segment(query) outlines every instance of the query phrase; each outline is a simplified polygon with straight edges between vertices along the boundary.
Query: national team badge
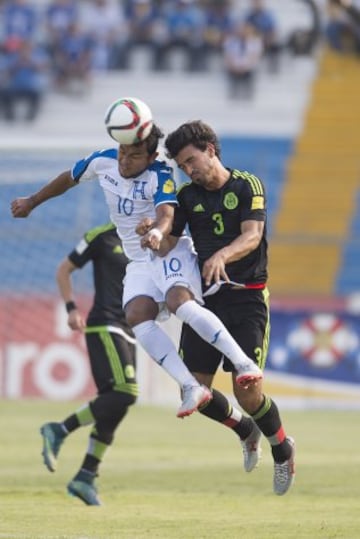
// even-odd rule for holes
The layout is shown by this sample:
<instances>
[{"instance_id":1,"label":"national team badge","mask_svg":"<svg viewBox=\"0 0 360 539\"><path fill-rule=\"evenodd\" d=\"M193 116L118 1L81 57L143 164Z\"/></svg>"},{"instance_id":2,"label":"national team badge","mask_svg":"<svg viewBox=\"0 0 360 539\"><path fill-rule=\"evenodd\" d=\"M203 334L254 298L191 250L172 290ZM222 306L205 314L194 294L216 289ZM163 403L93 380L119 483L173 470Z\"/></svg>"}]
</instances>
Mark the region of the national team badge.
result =
<instances>
[{"instance_id":1,"label":"national team badge","mask_svg":"<svg viewBox=\"0 0 360 539\"><path fill-rule=\"evenodd\" d=\"M226 194L223 202L226 209L231 210L235 209L238 205L239 201L237 196L235 193L231 192Z\"/></svg>"}]
</instances>

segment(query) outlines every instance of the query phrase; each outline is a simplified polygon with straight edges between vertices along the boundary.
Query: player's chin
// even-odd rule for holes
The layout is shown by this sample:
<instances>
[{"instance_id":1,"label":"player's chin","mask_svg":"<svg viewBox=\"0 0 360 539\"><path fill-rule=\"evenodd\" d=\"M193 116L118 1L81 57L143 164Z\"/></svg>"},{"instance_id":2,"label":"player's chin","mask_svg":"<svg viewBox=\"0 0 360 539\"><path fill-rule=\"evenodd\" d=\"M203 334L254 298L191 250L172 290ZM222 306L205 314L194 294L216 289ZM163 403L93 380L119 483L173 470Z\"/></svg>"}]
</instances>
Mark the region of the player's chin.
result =
<instances>
[{"instance_id":1,"label":"player's chin","mask_svg":"<svg viewBox=\"0 0 360 539\"><path fill-rule=\"evenodd\" d=\"M202 177L198 175L192 175L191 177L191 181L196 184L201 186L202 185L203 185Z\"/></svg>"},{"instance_id":2,"label":"player's chin","mask_svg":"<svg viewBox=\"0 0 360 539\"><path fill-rule=\"evenodd\" d=\"M133 177L135 175L133 170L131 170L128 168L126 168L119 166L118 169L121 176L126 179L129 178Z\"/></svg>"}]
</instances>

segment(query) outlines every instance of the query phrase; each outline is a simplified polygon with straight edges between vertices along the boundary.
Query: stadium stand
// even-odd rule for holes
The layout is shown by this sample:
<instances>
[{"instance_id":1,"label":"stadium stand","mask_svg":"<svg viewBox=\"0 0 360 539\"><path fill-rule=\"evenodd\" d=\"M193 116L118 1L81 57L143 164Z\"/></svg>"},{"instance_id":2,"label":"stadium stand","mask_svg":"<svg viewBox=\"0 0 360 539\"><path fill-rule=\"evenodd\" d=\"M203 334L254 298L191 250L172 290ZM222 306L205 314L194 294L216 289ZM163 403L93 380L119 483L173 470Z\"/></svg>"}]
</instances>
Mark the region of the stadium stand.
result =
<instances>
[{"instance_id":1,"label":"stadium stand","mask_svg":"<svg viewBox=\"0 0 360 539\"><path fill-rule=\"evenodd\" d=\"M358 142L360 131L357 89L359 85L360 75L357 58L338 55L326 49L320 64L318 76L314 84L308 112L305 119L304 128L295 145L294 153L289 162L287 180L282 193L282 201L274 223L274 235L272 239L272 288L274 292L303 294L303 293L328 295L348 293L352 288L360 285L356 277L360 256L359 244L356 235L356 227L351 228L351 222L355 213L359 178ZM289 272L290 260L293 271ZM343 248L346 255L343 260Z\"/></svg>"},{"instance_id":2,"label":"stadium stand","mask_svg":"<svg viewBox=\"0 0 360 539\"><path fill-rule=\"evenodd\" d=\"M176 70L170 73L158 73L150 75L145 69L148 58L145 51L138 51L136 63L133 70L121 72L109 72L97 74L89 85L87 93L81 96L52 93L47 96L42 113L31 125L31 137L29 137L29 128L21 122L8 125L0 122L0 132L7 132L0 142L2 148L20 147L27 148L38 148L42 145L60 148L92 147L110 142L106 132L101 130L106 106L120 95L140 95L150 105L158 122L165 130L173 128L182 122L198 116L210 122L222 135L248 137L258 136L271 138L282 137L294 137L299 132L309 93L309 87L316 72L316 61L310 57L294 59L284 58L284 69L275 77L270 75L264 69L259 76L257 89L254 99L250 102L228 100L226 96L226 84L221 71L215 70L206 74L193 73L186 76L180 71Z\"/></svg>"}]
</instances>

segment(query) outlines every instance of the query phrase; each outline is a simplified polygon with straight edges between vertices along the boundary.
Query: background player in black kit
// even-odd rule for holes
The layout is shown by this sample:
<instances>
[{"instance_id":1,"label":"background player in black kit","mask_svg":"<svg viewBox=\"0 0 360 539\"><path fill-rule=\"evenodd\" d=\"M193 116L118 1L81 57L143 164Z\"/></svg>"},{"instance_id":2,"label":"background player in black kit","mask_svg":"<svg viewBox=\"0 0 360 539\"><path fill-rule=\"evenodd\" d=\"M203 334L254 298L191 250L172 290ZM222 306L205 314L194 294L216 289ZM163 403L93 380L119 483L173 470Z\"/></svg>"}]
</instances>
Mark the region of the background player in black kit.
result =
<instances>
[{"instance_id":1,"label":"background player in black kit","mask_svg":"<svg viewBox=\"0 0 360 539\"><path fill-rule=\"evenodd\" d=\"M68 313L68 324L71 329L85 332L86 343L93 377L98 391L98 396L60 423L53 422L47 423L41 427L44 463L50 471L55 472L57 464L57 457L60 447L67 435L82 426L92 425L86 454L78 472L66 487L69 493L79 498L88 505L101 505L94 482L100 464L106 451L113 441L116 429L127 413L129 405L134 403L138 394L138 388L135 376L136 363L135 340L132 332L126 322L122 306L123 279L128 261L122 249L121 241L113 224L107 224L89 230L73 251L60 263L57 273L57 282ZM95 292L93 304L88 315L86 322L73 299L71 276L73 271L84 266L87 262L92 262Z\"/></svg>"},{"instance_id":2,"label":"background player in black kit","mask_svg":"<svg viewBox=\"0 0 360 539\"><path fill-rule=\"evenodd\" d=\"M267 275L266 204L264 186L257 177L247 172L227 169L221 162L219 141L212 128L200 121L192 121L184 124L167 136L165 146L169 157L174 159L179 167L192 181L180 187L172 235L180 236L187 224L199 258L207 307L218 316L247 355L263 369L265 365L269 339L269 293L266 285ZM287 492L294 480L294 440L285 434L277 406L273 400L262 393L262 380L246 390L233 384L234 395L242 408L250 415L251 419L243 416L221 393L213 388L213 399L201 408L201 413L233 429L239 436L243 444L245 470L250 471L256 466L260 453L260 432L269 440L274 460L274 472L273 489L276 494L282 495ZM181 339L181 347L185 364L201 383L211 387L215 373L223 358L220 353L206 343L188 326L184 324ZM225 371L234 371L231 365L225 357L223 367Z\"/></svg>"}]
</instances>

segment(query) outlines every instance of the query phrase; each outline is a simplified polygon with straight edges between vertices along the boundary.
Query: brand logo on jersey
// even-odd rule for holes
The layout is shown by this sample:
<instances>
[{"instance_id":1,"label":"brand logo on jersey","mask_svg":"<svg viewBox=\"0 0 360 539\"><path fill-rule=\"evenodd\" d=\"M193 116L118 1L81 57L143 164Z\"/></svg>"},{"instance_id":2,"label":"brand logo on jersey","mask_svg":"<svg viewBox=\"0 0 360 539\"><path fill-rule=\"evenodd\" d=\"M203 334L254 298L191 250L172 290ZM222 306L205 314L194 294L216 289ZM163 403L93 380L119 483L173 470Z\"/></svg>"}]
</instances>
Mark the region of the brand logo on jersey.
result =
<instances>
[{"instance_id":1,"label":"brand logo on jersey","mask_svg":"<svg viewBox=\"0 0 360 539\"><path fill-rule=\"evenodd\" d=\"M166 280L176 278L183 278L183 274L181 272L177 272L166 276L165 278Z\"/></svg>"},{"instance_id":2,"label":"brand logo on jersey","mask_svg":"<svg viewBox=\"0 0 360 539\"><path fill-rule=\"evenodd\" d=\"M119 253L119 254L123 253L123 248L122 250L121 246L115 246L113 249L113 253Z\"/></svg>"},{"instance_id":3,"label":"brand logo on jersey","mask_svg":"<svg viewBox=\"0 0 360 539\"><path fill-rule=\"evenodd\" d=\"M201 203L197 204L197 205L193 207L193 212L197 213L204 212L205 210L202 204Z\"/></svg>"},{"instance_id":4,"label":"brand logo on jersey","mask_svg":"<svg viewBox=\"0 0 360 539\"><path fill-rule=\"evenodd\" d=\"M252 199L251 210L264 209L264 197L260 196L254 196Z\"/></svg>"},{"instance_id":5,"label":"brand logo on jersey","mask_svg":"<svg viewBox=\"0 0 360 539\"><path fill-rule=\"evenodd\" d=\"M226 209L231 210L235 209L238 206L239 202L238 198L236 194L232 192L226 194L223 202Z\"/></svg>"},{"instance_id":6,"label":"brand logo on jersey","mask_svg":"<svg viewBox=\"0 0 360 539\"><path fill-rule=\"evenodd\" d=\"M169 178L164 184L163 187L163 193L168 194L174 193L175 191L175 186L174 181Z\"/></svg>"},{"instance_id":7,"label":"brand logo on jersey","mask_svg":"<svg viewBox=\"0 0 360 539\"><path fill-rule=\"evenodd\" d=\"M113 178L110 176L106 174L105 174L104 178L112 184L116 186L118 185L118 181L117 181Z\"/></svg>"}]
</instances>

